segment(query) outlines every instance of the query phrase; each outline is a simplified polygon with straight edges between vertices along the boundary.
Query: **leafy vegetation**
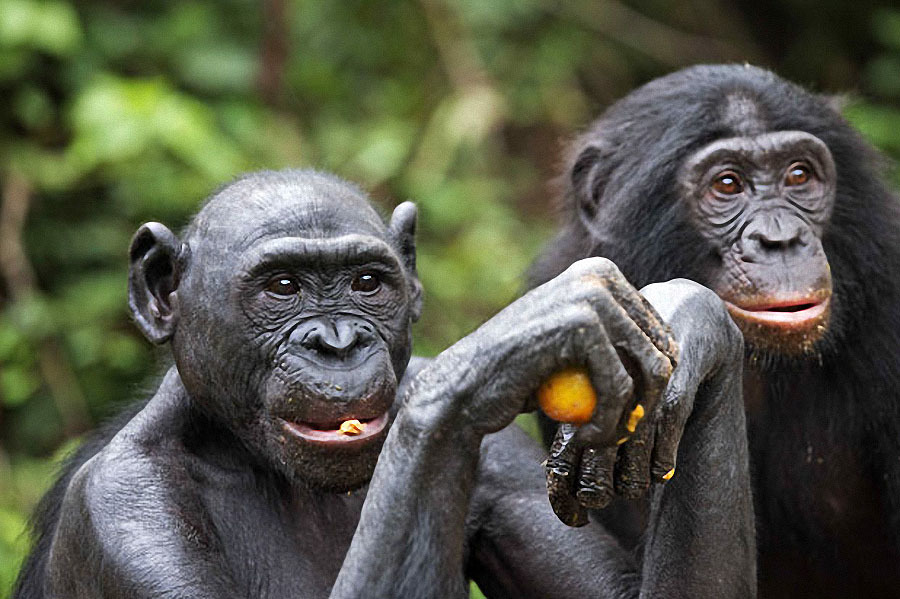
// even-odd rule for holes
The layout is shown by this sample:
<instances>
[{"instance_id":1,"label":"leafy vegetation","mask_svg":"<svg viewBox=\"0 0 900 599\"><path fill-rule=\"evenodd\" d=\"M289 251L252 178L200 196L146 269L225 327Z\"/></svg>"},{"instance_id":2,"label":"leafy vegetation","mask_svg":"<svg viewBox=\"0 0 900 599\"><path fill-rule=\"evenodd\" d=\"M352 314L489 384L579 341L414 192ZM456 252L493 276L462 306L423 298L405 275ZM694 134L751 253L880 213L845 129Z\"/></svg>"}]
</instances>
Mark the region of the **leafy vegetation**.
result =
<instances>
[{"instance_id":1,"label":"leafy vegetation","mask_svg":"<svg viewBox=\"0 0 900 599\"><path fill-rule=\"evenodd\" d=\"M420 205L420 271L426 290L426 312L416 331L418 353L433 354L464 334L518 294L524 270L552 229L551 187L562 143L608 103L649 78L694 62L750 60L824 92L850 91L853 97L846 114L885 152L900 158L900 10L872 0L854 3L822 2L811 15L800 0L769 2L695 0L690 3L527 0L452 0L315 2L311 0L200 0L193 2L75 0L0 0L0 184L0 595L8 590L26 548L25 516L51 480L55 461L75 444L80 435L142 389L159 370L152 351L128 321L125 309L126 251L131 233L144 220L183 225L205 195L245 170L299 166L330 170L365 186L387 211L400 200L413 199Z\"/></svg>"}]
</instances>

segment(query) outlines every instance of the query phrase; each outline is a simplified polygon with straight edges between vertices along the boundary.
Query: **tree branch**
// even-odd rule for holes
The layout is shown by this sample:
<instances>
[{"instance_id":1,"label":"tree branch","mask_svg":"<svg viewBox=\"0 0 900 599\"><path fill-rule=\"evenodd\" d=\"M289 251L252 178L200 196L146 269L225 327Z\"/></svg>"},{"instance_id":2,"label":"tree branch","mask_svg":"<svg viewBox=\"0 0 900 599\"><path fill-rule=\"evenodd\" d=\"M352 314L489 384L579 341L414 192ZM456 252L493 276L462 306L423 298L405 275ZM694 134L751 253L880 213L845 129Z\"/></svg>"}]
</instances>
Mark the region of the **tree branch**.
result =
<instances>
[{"instance_id":1,"label":"tree branch","mask_svg":"<svg viewBox=\"0 0 900 599\"><path fill-rule=\"evenodd\" d=\"M6 282L9 295L13 302L26 300L37 294L35 273L27 257L22 239L22 235L31 203L31 191L26 180L16 173L10 173L3 185L0 209L0 273ZM50 391L62 421L66 436L73 436L86 430L89 425L86 401L71 366L61 348L55 335L39 340L37 352L38 364L43 379Z\"/></svg>"}]
</instances>

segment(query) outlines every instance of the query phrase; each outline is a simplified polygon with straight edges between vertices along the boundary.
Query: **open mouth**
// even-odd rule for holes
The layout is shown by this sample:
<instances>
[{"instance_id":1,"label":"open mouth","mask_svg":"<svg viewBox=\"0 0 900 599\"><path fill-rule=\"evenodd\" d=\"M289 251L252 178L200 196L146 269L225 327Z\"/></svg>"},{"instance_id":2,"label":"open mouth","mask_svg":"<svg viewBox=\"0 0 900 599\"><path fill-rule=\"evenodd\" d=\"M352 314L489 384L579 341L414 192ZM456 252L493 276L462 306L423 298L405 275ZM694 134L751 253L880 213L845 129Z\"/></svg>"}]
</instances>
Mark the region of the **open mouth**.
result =
<instances>
[{"instance_id":1,"label":"open mouth","mask_svg":"<svg viewBox=\"0 0 900 599\"><path fill-rule=\"evenodd\" d=\"M727 308L733 315L748 321L776 326L789 327L795 327L818 322L826 313L829 307L830 297L820 301L806 299L782 302L772 304L741 307L726 301Z\"/></svg>"},{"instance_id":2,"label":"open mouth","mask_svg":"<svg viewBox=\"0 0 900 599\"><path fill-rule=\"evenodd\" d=\"M308 442L326 445L338 445L345 446L354 444L363 443L376 436L384 430L388 421L388 413L386 412L381 415L371 419L351 419L327 425L315 424L282 420L284 429L291 434Z\"/></svg>"}]
</instances>

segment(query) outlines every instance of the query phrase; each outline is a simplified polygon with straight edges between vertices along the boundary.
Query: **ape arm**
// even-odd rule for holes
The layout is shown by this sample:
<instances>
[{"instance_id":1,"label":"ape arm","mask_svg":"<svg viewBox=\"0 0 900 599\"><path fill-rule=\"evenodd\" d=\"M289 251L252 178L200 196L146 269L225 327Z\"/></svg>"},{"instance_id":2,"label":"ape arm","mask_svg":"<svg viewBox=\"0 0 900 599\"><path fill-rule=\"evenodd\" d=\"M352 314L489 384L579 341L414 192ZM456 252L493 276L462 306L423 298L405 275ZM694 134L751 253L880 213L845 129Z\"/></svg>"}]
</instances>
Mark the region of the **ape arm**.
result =
<instances>
[{"instance_id":1,"label":"ape arm","mask_svg":"<svg viewBox=\"0 0 900 599\"><path fill-rule=\"evenodd\" d=\"M615 427L633 387L618 359L613 343L624 343L644 361L639 365L643 371L667 360L634 321L649 316L646 307L637 307L639 314L627 311L610 291L610 281L624 282L614 265L602 259L590 259L578 263L552 281L516 301L476 331L443 353L419 373L407 390L405 401L384 445L369 490L356 533L331 595L340 598L367 596L461 597L465 595L464 559L466 515L474 486L480 446L484 436L508 426L517 414L531 406L537 387L553 373L572 364L588 362L593 383L604 394L605 428L599 427L604 439L615 438Z\"/></svg>"},{"instance_id":2,"label":"ape arm","mask_svg":"<svg viewBox=\"0 0 900 599\"><path fill-rule=\"evenodd\" d=\"M542 492L541 454L522 433L508 430L484 439L481 471L473 505L479 528L472 546L472 575L489 597L583 597L587 588L600 597L733 598L755 596L755 544L741 384L742 348L740 337L717 298L691 282L677 281L645 288L644 293L672 327L683 351L663 402L678 396L693 398L693 405L678 446L678 470L670 482L653 486L641 566L595 523L576 529L564 527L553 514Z\"/></svg>"},{"instance_id":3,"label":"ape arm","mask_svg":"<svg viewBox=\"0 0 900 599\"><path fill-rule=\"evenodd\" d=\"M471 572L493 597L583 597L587 588L601 596L744 597L754 596L755 571L752 511L740 390L742 342L721 305L689 283L675 283L675 290L657 289L658 301L673 304L668 311L691 349L684 358L670 394L696 396L696 407L684 435L682 449L684 474L678 481L656 488L642 571L597 524L583 529L568 529L555 518L547 502L537 453L521 433L510 429L484 439L477 489L474 482L479 446L484 429L467 418L480 413L486 420L512 418L507 400L490 392L506 385L514 398L523 380L507 379L503 368L481 368L501 348L489 346L499 329L482 329L440 358L417 379L385 445L354 540L331 597L381 596L464 597L465 507L472 501L468 527L477 531L471 541ZM468 365L450 378L441 366L474 342L479 358L455 363ZM512 375L541 381L549 365L526 361ZM477 396L487 393L494 404L481 413ZM516 340L527 347L529 343L527 328L519 328ZM552 362L565 348L543 348ZM441 382L450 380L458 387L456 395ZM703 344L692 343L691 335L705 339ZM704 316L685 318L697 309Z\"/></svg>"},{"instance_id":4,"label":"ape arm","mask_svg":"<svg viewBox=\"0 0 900 599\"><path fill-rule=\"evenodd\" d=\"M682 349L681 361L670 381L656 433L657 440L675 416L676 408L668 410L679 399L693 397L690 414L677 445L677 474L666 485L658 485L651 497L651 512L644 550L642 597L754 597L756 593L756 557L755 530L744 407L742 393L743 341L722 303L713 293L690 281L678 280L645 287L642 292L672 327Z\"/></svg>"}]
</instances>

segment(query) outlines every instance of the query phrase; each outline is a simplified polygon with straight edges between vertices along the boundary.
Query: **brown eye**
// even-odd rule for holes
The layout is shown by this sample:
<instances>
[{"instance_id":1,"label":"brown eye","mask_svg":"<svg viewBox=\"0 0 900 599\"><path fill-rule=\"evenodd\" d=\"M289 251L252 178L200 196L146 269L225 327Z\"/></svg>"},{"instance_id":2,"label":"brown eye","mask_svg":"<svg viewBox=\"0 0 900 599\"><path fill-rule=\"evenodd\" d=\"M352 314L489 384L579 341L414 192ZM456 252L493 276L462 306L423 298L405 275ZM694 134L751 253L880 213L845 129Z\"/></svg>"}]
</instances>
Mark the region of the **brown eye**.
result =
<instances>
[{"instance_id":1,"label":"brown eye","mask_svg":"<svg viewBox=\"0 0 900 599\"><path fill-rule=\"evenodd\" d=\"M712 184L713 190L722 195L735 195L740 194L743 190L743 183L738 174L733 171L724 171L715 178Z\"/></svg>"},{"instance_id":2,"label":"brown eye","mask_svg":"<svg viewBox=\"0 0 900 599\"><path fill-rule=\"evenodd\" d=\"M791 165L788 170L785 177L785 186L797 186L805 184L813 177L809 167L804 163L798 162Z\"/></svg>"},{"instance_id":3,"label":"brown eye","mask_svg":"<svg viewBox=\"0 0 900 599\"><path fill-rule=\"evenodd\" d=\"M300 290L299 284L295 280L285 276L279 276L272 279L266 286L266 291L273 296L283 297L287 297L299 294Z\"/></svg>"},{"instance_id":4,"label":"brown eye","mask_svg":"<svg viewBox=\"0 0 900 599\"><path fill-rule=\"evenodd\" d=\"M367 272L359 275L351 282L351 290L364 293L372 293L378 290L381 285L381 281L377 274Z\"/></svg>"}]
</instances>

